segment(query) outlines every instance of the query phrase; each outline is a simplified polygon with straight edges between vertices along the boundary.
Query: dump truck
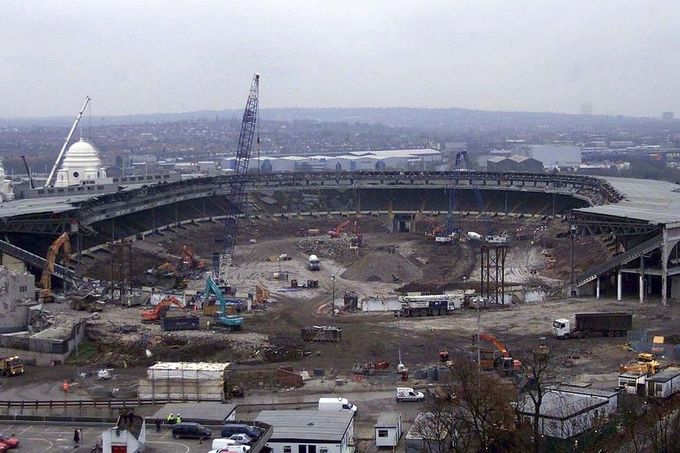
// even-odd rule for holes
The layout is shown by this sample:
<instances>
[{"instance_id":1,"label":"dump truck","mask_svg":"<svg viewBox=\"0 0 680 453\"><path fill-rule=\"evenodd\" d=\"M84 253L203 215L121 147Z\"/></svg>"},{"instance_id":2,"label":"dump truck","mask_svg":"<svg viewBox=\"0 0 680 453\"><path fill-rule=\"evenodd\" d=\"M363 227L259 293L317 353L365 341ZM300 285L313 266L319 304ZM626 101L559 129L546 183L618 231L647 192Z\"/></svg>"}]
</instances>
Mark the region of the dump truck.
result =
<instances>
[{"instance_id":1,"label":"dump truck","mask_svg":"<svg viewBox=\"0 0 680 453\"><path fill-rule=\"evenodd\" d=\"M342 334L342 329L331 326L306 326L301 329L301 334L303 341L312 342L340 342Z\"/></svg>"},{"instance_id":2,"label":"dump truck","mask_svg":"<svg viewBox=\"0 0 680 453\"><path fill-rule=\"evenodd\" d=\"M575 314L575 322L572 327L570 320L563 318L554 320L553 325L553 333L555 337L559 339L572 338L582 338L592 336L624 336L632 327L632 314L624 312L612 312L610 313L579 313Z\"/></svg>"},{"instance_id":3,"label":"dump truck","mask_svg":"<svg viewBox=\"0 0 680 453\"><path fill-rule=\"evenodd\" d=\"M9 357L4 357L0 358L0 374L4 376L14 376L19 375L24 373L24 362L20 357L16 356L11 356Z\"/></svg>"}]
</instances>

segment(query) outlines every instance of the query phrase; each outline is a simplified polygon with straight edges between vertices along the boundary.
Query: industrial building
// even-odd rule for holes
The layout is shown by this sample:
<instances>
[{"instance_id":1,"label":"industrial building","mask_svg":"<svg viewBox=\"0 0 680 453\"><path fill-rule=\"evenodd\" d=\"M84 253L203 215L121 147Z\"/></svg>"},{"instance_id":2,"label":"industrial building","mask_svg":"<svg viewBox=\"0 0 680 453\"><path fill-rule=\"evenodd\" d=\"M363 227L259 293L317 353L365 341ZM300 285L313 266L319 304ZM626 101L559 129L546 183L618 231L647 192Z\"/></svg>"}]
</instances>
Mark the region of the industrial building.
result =
<instances>
[{"instance_id":1,"label":"industrial building","mask_svg":"<svg viewBox=\"0 0 680 453\"><path fill-rule=\"evenodd\" d=\"M531 157L516 155L506 157L502 156L495 156L488 159L486 163L486 167L488 171L507 172L530 172L539 173L543 171L544 167L543 163L540 161Z\"/></svg>"},{"instance_id":2,"label":"industrial building","mask_svg":"<svg viewBox=\"0 0 680 453\"><path fill-rule=\"evenodd\" d=\"M557 168L561 169L578 168L582 162L582 153L580 148L576 145L562 144L537 144L535 145L528 145L523 148L522 154L542 162L544 167L550 169Z\"/></svg>"},{"instance_id":3,"label":"industrial building","mask_svg":"<svg viewBox=\"0 0 680 453\"><path fill-rule=\"evenodd\" d=\"M272 453L349 453L354 451L354 412L350 411L328 412L323 412L316 410L264 410L257 416L256 421L273 426L273 433L266 445L271 449Z\"/></svg>"},{"instance_id":4,"label":"industrial building","mask_svg":"<svg viewBox=\"0 0 680 453\"><path fill-rule=\"evenodd\" d=\"M266 156L254 157L250 159L249 170L258 168L263 172L272 173L298 171L334 171L405 170L430 168L442 163L442 155L440 151L432 149L412 149L405 150L354 151L338 155L308 155ZM236 157L230 157L222 160L221 166L223 170L234 169Z\"/></svg>"}]
</instances>

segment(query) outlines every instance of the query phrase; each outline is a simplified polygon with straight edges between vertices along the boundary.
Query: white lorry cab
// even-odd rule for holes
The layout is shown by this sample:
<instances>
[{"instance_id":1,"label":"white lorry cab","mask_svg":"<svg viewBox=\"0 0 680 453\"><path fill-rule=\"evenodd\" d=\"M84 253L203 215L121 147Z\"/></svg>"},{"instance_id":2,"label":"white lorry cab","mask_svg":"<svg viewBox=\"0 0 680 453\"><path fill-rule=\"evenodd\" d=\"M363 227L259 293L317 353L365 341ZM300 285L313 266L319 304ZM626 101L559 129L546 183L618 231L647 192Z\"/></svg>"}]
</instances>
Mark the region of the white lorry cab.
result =
<instances>
[{"instance_id":1,"label":"white lorry cab","mask_svg":"<svg viewBox=\"0 0 680 453\"><path fill-rule=\"evenodd\" d=\"M571 329L570 324L570 320L566 319L556 319L553 323L553 331L554 337L559 338L566 338L570 333Z\"/></svg>"},{"instance_id":2,"label":"white lorry cab","mask_svg":"<svg viewBox=\"0 0 680 453\"><path fill-rule=\"evenodd\" d=\"M319 412L328 412L351 411L356 413L357 409L356 405L352 404L347 398L337 397L325 397L319 399L318 408Z\"/></svg>"},{"instance_id":3,"label":"white lorry cab","mask_svg":"<svg viewBox=\"0 0 680 453\"><path fill-rule=\"evenodd\" d=\"M316 271L320 270L320 261L317 255L311 254L313 255L309 255L308 260L308 269L311 271Z\"/></svg>"},{"instance_id":4,"label":"white lorry cab","mask_svg":"<svg viewBox=\"0 0 680 453\"><path fill-rule=\"evenodd\" d=\"M417 391L412 388L408 387L398 387L396 390L396 401L402 401L407 402L413 401L415 402L422 401L426 398L423 392Z\"/></svg>"}]
</instances>

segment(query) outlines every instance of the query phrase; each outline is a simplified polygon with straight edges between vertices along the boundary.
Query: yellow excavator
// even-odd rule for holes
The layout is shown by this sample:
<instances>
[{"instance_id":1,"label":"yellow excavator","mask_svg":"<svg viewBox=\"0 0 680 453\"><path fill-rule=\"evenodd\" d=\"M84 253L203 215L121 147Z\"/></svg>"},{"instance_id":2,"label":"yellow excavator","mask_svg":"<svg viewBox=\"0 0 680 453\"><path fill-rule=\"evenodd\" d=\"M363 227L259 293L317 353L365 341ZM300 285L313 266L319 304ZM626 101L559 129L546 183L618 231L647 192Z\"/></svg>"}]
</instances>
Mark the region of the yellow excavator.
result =
<instances>
[{"instance_id":1,"label":"yellow excavator","mask_svg":"<svg viewBox=\"0 0 680 453\"><path fill-rule=\"evenodd\" d=\"M52 243L47 252L45 266L41 275L40 284L42 288L40 295L40 301L43 303L48 303L54 300L51 283L51 278L59 251L63 248L63 265L66 266L70 258L71 252L70 238L67 232L64 232Z\"/></svg>"}]
</instances>

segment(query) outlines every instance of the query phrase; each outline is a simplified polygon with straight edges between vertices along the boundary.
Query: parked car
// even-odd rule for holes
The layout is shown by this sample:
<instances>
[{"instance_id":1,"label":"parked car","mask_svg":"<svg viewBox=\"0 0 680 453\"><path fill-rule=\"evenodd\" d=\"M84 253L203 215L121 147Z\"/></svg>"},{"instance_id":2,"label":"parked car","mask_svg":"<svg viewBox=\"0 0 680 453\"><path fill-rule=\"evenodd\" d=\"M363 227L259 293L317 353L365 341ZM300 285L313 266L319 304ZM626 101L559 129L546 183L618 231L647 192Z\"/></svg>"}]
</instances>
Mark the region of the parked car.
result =
<instances>
[{"instance_id":1,"label":"parked car","mask_svg":"<svg viewBox=\"0 0 680 453\"><path fill-rule=\"evenodd\" d=\"M252 439L258 439L262 433L261 429L257 427L241 423L228 423L223 426L221 432L221 437L228 438L235 434L245 434Z\"/></svg>"},{"instance_id":2,"label":"parked car","mask_svg":"<svg viewBox=\"0 0 680 453\"><path fill-rule=\"evenodd\" d=\"M248 445L252 443L254 439L248 435L244 433L237 433L229 437L230 440L233 440L239 443L239 444Z\"/></svg>"},{"instance_id":3,"label":"parked car","mask_svg":"<svg viewBox=\"0 0 680 453\"><path fill-rule=\"evenodd\" d=\"M13 436L9 436L3 433L0 433L0 444L4 444L8 447L4 450L8 449L12 449L18 447L19 443L19 439L18 438Z\"/></svg>"},{"instance_id":4,"label":"parked car","mask_svg":"<svg viewBox=\"0 0 680 453\"><path fill-rule=\"evenodd\" d=\"M181 438L191 438L204 439L212 437L212 433L210 429L206 428L200 424L187 422L181 422L183 423L176 424L172 426L172 435L174 439Z\"/></svg>"}]
</instances>

